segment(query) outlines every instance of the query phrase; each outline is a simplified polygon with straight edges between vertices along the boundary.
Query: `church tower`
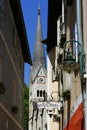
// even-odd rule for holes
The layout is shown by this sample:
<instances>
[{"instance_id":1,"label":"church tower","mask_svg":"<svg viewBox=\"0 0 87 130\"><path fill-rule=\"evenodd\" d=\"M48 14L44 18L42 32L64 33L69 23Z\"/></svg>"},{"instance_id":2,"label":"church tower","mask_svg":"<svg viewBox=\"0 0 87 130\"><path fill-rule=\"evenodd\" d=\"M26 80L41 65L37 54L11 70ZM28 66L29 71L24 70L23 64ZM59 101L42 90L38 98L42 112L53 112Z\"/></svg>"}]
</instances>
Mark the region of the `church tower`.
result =
<instances>
[{"instance_id":1,"label":"church tower","mask_svg":"<svg viewBox=\"0 0 87 130\"><path fill-rule=\"evenodd\" d=\"M30 79L30 84L33 84L36 78L37 74L37 72L38 72L40 68L44 68L43 69L46 74L46 64L44 50L43 44L41 43L42 39L42 30L41 26L40 13L40 5L38 8L38 18L37 25L36 36L35 47L34 52L33 65L31 70Z\"/></svg>"},{"instance_id":2,"label":"church tower","mask_svg":"<svg viewBox=\"0 0 87 130\"><path fill-rule=\"evenodd\" d=\"M45 125L46 127L46 113L44 109L38 109L37 106L37 102L40 101L44 101L44 97L46 92L46 81L47 77L46 76L46 62L45 58L44 47L42 43L41 44L42 38L42 30L41 26L40 11L40 5L38 8L38 18L37 22L36 37L35 46L34 53L33 64L31 70L30 77L29 94L29 130L46 130Z\"/></svg>"}]
</instances>

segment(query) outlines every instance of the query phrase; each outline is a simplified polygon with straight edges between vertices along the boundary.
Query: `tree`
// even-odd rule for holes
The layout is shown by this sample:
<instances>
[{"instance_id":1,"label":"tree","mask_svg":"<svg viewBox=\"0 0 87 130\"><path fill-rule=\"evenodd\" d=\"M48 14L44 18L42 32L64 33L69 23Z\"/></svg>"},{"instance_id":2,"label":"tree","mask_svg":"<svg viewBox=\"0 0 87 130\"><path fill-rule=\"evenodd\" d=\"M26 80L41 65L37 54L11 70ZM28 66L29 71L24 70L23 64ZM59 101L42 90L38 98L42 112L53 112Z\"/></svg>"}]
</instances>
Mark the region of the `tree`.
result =
<instances>
[{"instance_id":1,"label":"tree","mask_svg":"<svg viewBox=\"0 0 87 130\"><path fill-rule=\"evenodd\" d=\"M24 130L28 130L28 126L29 116L29 88L25 83L24 86Z\"/></svg>"}]
</instances>

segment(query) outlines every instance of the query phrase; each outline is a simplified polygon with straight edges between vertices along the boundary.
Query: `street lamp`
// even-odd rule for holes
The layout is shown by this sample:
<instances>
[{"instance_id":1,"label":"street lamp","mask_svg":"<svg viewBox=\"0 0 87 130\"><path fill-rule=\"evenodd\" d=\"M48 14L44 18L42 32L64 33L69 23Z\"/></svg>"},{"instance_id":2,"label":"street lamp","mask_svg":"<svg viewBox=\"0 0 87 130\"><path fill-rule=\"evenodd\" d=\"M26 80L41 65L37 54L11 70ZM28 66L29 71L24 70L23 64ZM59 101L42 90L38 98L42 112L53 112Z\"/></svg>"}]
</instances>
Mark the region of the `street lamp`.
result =
<instances>
[{"instance_id":1,"label":"street lamp","mask_svg":"<svg viewBox=\"0 0 87 130\"><path fill-rule=\"evenodd\" d=\"M76 61L72 56L72 52L70 52L69 49L67 53L66 51L67 55L63 62L62 61L62 66L60 67L64 68L62 69L68 73L72 73L74 70L78 70L79 69L79 65Z\"/></svg>"},{"instance_id":2,"label":"street lamp","mask_svg":"<svg viewBox=\"0 0 87 130\"><path fill-rule=\"evenodd\" d=\"M71 73L75 71L78 71L80 68L80 75L82 79L83 75L83 69L84 71L83 66L84 68L83 63L83 56L84 56L82 47L81 43L75 40L72 39L64 43L64 48L63 46L64 50L64 58L65 58L59 66L60 68L61 69L67 72L67 73ZM69 51L73 48L68 48L71 47L73 46L71 46L70 46L72 44L73 45L74 48L76 44L78 45L79 49L78 50L79 62L76 61L76 57L74 56L73 55L73 51Z\"/></svg>"},{"instance_id":3,"label":"street lamp","mask_svg":"<svg viewBox=\"0 0 87 130\"><path fill-rule=\"evenodd\" d=\"M86 86L86 80L83 78L85 78L84 76L85 72L84 59L84 55L82 45L81 43L75 40L72 39L64 43L63 50L64 48L64 56L66 56L66 57L62 62L59 67L61 68L59 69L61 69L67 72L67 73L71 73L76 71L79 70L80 70L81 85L82 89L82 99L84 114L84 125L86 130L87 128L87 109L86 104L87 106L86 95L86 88L85 90ZM76 47L73 45L76 45L77 43L78 47L78 60L79 62L76 61L76 57L73 57L73 50L71 53L70 50L72 50L72 46L70 46L72 43L73 47ZM67 52L67 48L69 48L68 50Z\"/></svg>"}]
</instances>

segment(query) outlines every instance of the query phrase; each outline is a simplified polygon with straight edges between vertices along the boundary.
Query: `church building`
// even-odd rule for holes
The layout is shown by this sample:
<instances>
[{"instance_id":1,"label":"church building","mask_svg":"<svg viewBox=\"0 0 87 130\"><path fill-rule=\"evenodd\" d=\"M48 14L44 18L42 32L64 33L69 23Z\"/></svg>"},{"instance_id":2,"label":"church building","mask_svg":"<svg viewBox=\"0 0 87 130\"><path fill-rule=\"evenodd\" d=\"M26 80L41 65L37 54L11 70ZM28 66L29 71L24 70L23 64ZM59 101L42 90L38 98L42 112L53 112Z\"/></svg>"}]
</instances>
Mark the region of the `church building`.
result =
<instances>
[{"instance_id":1,"label":"church building","mask_svg":"<svg viewBox=\"0 0 87 130\"><path fill-rule=\"evenodd\" d=\"M42 39L42 31L40 15L40 7L38 7L38 15L37 24L36 35L35 46L34 53L33 64L31 70L30 76L29 93L29 130L45 130L47 129L46 118L46 110L42 108L38 109L37 106L37 102L43 102L44 100L44 99L46 92L46 86L47 88L46 84L47 80L46 71L46 64L44 48L43 44L41 43Z\"/></svg>"}]
</instances>

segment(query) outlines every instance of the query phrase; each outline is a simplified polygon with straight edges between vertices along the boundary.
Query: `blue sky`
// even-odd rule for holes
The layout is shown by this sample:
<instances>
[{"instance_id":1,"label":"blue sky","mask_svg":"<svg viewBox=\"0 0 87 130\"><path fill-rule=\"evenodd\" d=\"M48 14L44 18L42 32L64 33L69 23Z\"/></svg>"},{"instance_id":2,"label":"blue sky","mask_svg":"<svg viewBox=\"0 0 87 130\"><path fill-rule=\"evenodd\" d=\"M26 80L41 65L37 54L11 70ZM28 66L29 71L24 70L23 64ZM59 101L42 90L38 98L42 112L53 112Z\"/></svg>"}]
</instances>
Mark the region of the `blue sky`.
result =
<instances>
[{"instance_id":1,"label":"blue sky","mask_svg":"<svg viewBox=\"0 0 87 130\"><path fill-rule=\"evenodd\" d=\"M47 38L47 14L48 0L20 0L21 2L22 9L24 18L25 24L27 35L28 40L30 49L31 56L33 59L34 48L36 33L37 17L37 13L38 5L40 2L41 13L41 17L42 29L42 33L43 39ZM27 64L25 64L24 77L24 81L28 86L29 84L30 68L31 66Z\"/></svg>"}]
</instances>

